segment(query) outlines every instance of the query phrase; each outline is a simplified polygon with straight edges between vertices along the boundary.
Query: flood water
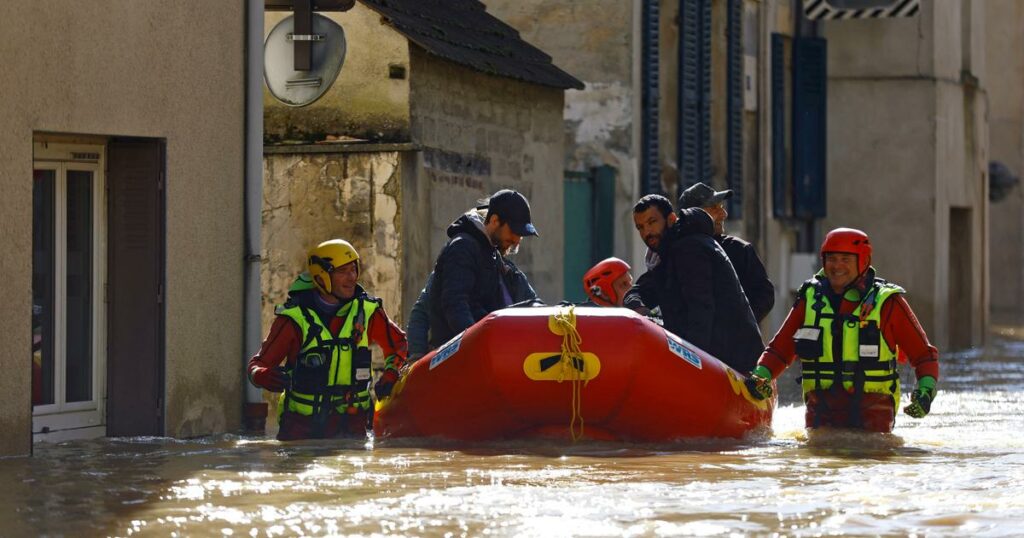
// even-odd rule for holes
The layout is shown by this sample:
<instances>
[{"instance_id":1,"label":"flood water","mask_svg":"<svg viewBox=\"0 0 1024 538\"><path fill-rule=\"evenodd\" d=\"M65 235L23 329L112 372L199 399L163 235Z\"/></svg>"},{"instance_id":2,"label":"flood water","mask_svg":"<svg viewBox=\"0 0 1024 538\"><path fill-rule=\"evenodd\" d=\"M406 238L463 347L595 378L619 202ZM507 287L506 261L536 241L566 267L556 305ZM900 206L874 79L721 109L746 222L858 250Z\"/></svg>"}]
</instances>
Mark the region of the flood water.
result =
<instances>
[{"instance_id":1,"label":"flood water","mask_svg":"<svg viewBox=\"0 0 1024 538\"><path fill-rule=\"evenodd\" d=\"M837 434L807 437L795 390L787 390L768 437L735 442L696 442L667 446L609 444L545 445L519 443L462 446L425 442L328 441L293 443L231 435L191 440L124 438L36 446L34 457L0 459L0 536L184 536L403 535L426 536L637 536L820 535L1019 536L1024 534L1024 332L1007 329L985 349L944 356L940 392L928 417L918 421L900 414L894 436Z\"/></svg>"}]
</instances>

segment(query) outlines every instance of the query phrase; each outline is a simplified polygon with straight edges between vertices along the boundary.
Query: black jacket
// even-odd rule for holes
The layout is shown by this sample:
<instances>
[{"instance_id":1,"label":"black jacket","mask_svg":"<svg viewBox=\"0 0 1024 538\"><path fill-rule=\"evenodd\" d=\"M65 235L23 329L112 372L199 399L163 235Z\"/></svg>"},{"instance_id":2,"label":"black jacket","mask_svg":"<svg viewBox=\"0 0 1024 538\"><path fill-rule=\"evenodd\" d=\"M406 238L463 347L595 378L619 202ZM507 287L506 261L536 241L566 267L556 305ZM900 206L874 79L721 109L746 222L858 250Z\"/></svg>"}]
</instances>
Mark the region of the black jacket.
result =
<instances>
[{"instance_id":1,"label":"black jacket","mask_svg":"<svg viewBox=\"0 0 1024 538\"><path fill-rule=\"evenodd\" d=\"M447 235L451 238L437 258L429 299L430 307L430 346L438 347L491 312L511 304L511 289L502 282L502 275L508 270L504 261L481 228L469 215L462 215L447 228ZM503 287L510 295L506 299Z\"/></svg>"},{"instance_id":2,"label":"black jacket","mask_svg":"<svg viewBox=\"0 0 1024 538\"><path fill-rule=\"evenodd\" d=\"M665 234L658 249L661 263L640 277L627 296L627 304L635 304L637 296L648 308L661 307L665 328L706 351L741 373L752 371L763 348L760 332L734 269L726 253L713 237L713 220L701 209L682 209L679 219Z\"/></svg>"},{"instance_id":3,"label":"black jacket","mask_svg":"<svg viewBox=\"0 0 1024 538\"><path fill-rule=\"evenodd\" d=\"M755 318L759 323L764 319L774 306L775 298L774 286L768 277L764 266L759 258L753 245L742 239L728 235L720 235L715 237L716 241L722 246L735 270Z\"/></svg>"}]
</instances>

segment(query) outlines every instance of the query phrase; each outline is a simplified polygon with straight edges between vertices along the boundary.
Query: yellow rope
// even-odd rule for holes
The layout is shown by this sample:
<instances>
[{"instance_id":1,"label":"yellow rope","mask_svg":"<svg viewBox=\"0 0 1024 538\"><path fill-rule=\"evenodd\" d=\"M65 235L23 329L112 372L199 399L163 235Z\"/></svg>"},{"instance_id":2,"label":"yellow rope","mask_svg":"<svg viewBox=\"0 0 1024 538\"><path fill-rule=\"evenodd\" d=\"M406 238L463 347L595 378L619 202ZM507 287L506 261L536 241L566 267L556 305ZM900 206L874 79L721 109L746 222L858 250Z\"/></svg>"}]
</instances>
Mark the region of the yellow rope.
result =
<instances>
[{"instance_id":1,"label":"yellow rope","mask_svg":"<svg viewBox=\"0 0 1024 538\"><path fill-rule=\"evenodd\" d=\"M561 348L560 368L558 382L560 383L568 377L572 383L572 417L569 425L571 437L574 442L583 437L584 427L584 421L581 411L581 389L589 380L582 369L587 367L580 349L581 339L576 327L576 316L574 312L574 306L570 306L567 311L557 311L551 318L554 332L563 336ZM578 361L579 369L573 362ZM576 425L578 420L579 426L577 431Z\"/></svg>"}]
</instances>

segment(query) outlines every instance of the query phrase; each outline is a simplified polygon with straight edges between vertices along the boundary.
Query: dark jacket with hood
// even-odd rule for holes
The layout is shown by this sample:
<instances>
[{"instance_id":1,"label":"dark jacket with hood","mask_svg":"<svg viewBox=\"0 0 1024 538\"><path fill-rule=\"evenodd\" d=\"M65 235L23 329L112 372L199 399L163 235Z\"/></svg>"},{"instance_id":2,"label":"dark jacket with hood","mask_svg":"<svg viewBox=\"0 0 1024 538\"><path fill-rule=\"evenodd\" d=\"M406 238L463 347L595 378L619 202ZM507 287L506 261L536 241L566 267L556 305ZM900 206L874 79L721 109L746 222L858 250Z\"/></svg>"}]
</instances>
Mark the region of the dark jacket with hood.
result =
<instances>
[{"instance_id":1,"label":"dark jacket with hood","mask_svg":"<svg viewBox=\"0 0 1024 538\"><path fill-rule=\"evenodd\" d=\"M713 237L714 229L713 220L703 210L691 208L680 210L679 220L667 230L656 251L662 261L641 277L627 295L627 304L635 304L637 295L647 308L661 307L665 328L714 356L737 371L745 374L753 368L764 347L758 326L734 269L726 253Z\"/></svg>"},{"instance_id":2,"label":"dark jacket with hood","mask_svg":"<svg viewBox=\"0 0 1024 538\"><path fill-rule=\"evenodd\" d=\"M508 282L526 280L508 273L519 270L502 258L485 233L482 218L477 210L471 210L454 221L447 229L447 236L451 238L439 255L435 264L429 295L430 329L430 347L438 347L493 311L506 307L515 302L512 288Z\"/></svg>"},{"instance_id":3,"label":"dark jacket with hood","mask_svg":"<svg viewBox=\"0 0 1024 538\"><path fill-rule=\"evenodd\" d=\"M723 234L715 238L725 251L736 272L756 320L760 323L773 308L775 300L775 287L769 279L765 268L752 244L737 237Z\"/></svg>"}]
</instances>

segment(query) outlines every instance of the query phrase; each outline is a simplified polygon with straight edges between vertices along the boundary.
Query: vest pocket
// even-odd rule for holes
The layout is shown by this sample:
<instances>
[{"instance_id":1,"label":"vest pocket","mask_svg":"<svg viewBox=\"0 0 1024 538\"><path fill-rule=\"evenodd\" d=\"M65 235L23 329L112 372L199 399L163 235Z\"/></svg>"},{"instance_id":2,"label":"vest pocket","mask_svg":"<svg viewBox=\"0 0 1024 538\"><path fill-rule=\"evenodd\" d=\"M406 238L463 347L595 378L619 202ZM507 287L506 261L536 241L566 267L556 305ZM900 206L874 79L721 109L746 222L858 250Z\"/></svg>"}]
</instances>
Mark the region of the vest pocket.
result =
<instances>
[{"instance_id":1,"label":"vest pocket","mask_svg":"<svg viewBox=\"0 0 1024 538\"><path fill-rule=\"evenodd\" d=\"M880 331L876 322L872 320L859 330L858 340L859 344L859 357L866 358L878 359L880 350L879 346L881 342Z\"/></svg>"},{"instance_id":2,"label":"vest pocket","mask_svg":"<svg viewBox=\"0 0 1024 538\"><path fill-rule=\"evenodd\" d=\"M795 351L797 356L803 359L815 359L823 356L823 349L822 328L814 326L803 326L795 332L794 337Z\"/></svg>"},{"instance_id":3,"label":"vest pocket","mask_svg":"<svg viewBox=\"0 0 1024 538\"><path fill-rule=\"evenodd\" d=\"M352 354L353 370L353 381L368 381L371 376L371 365L372 357L370 349L365 347L355 347Z\"/></svg>"},{"instance_id":4,"label":"vest pocket","mask_svg":"<svg viewBox=\"0 0 1024 538\"><path fill-rule=\"evenodd\" d=\"M331 357L329 348L317 347L307 350L299 355L296 366L292 374L294 391L307 394L314 394L322 392L327 385Z\"/></svg>"}]
</instances>

